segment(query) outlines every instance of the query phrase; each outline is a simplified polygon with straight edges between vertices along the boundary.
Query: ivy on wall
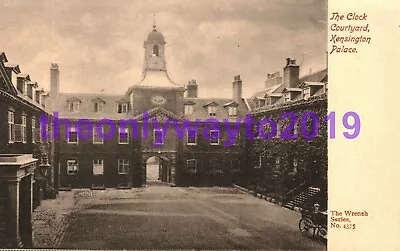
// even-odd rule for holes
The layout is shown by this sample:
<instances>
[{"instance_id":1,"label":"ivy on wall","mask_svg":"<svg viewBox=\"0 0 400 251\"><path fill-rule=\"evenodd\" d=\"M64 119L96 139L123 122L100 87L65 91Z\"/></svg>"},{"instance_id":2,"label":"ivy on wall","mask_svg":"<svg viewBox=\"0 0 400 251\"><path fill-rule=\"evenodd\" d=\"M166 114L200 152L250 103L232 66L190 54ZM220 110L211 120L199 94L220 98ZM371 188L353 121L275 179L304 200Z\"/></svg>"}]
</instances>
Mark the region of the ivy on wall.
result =
<instances>
[{"instance_id":1,"label":"ivy on wall","mask_svg":"<svg viewBox=\"0 0 400 251\"><path fill-rule=\"evenodd\" d=\"M254 187L262 193L271 194L282 197L289 191L299 185L312 179L323 189L326 189L327 181L327 165L328 161L327 144L327 126L324 120L327 115L327 95L322 95L306 101L303 100L287 104L284 104L260 111L257 111L253 116L255 121L259 121L264 118L270 118L279 124L280 130L277 131L282 133L282 128L286 128L289 124L291 119L280 120L283 112L292 112L296 114L298 119L297 125L297 139L282 139L278 137L270 139L257 138L248 142L248 164L243 172L245 173L243 183ZM301 124L301 118L306 112L311 112L316 114L318 118L318 133L316 137L312 139L307 139L302 135ZM310 119L303 125L307 128L302 129L309 131L313 127ZM270 127L264 127L265 133L269 133ZM253 132L258 130L254 125Z\"/></svg>"}]
</instances>

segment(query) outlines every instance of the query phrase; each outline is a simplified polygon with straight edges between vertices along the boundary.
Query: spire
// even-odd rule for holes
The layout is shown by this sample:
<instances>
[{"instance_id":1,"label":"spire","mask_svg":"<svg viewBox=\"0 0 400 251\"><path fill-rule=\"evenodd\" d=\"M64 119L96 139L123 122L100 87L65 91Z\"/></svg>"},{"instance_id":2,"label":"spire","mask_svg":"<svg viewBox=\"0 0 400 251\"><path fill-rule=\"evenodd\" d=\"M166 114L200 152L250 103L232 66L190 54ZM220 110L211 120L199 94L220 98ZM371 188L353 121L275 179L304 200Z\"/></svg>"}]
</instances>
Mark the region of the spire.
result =
<instances>
[{"instance_id":1,"label":"spire","mask_svg":"<svg viewBox=\"0 0 400 251\"><path fill-rule=\"evenodd\" d=\"M156 25L155 12L153 15L153 30L156 30Z\"/></svg>"}]
</instances>

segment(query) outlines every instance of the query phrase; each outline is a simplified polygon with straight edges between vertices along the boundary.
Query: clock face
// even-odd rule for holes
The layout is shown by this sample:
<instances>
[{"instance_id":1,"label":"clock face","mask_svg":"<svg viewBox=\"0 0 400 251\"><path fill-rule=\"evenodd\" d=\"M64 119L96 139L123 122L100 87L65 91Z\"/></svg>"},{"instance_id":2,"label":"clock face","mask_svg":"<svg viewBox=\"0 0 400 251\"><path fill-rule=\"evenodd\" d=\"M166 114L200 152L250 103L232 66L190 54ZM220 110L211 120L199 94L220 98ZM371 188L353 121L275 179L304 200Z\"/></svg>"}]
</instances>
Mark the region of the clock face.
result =
<instances>
[{"instance_id":1,"label":"clock face","mask_svg":"<svg viewBox=\"0 0 400 251\"><path fill-rule=\"evenodd\" d=\"M166 103L166 99L164 97L156 95L157 96L153 96L151 99L151 101L153 104L160 105L164 104Z\"/></svg>"}]
</instances>

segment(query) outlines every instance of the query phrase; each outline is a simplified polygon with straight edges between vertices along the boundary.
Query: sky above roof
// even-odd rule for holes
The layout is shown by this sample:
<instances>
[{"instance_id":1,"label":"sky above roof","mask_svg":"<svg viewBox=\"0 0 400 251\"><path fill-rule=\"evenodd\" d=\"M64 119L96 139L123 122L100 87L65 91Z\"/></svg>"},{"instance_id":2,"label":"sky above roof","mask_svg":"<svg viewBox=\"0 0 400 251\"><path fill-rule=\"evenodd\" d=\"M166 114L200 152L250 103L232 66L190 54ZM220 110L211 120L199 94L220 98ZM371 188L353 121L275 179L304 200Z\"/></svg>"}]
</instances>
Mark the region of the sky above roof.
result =
<instances>
[{"instance_id":1,"label":"sky above roof","mask_svg":"<svg viewBox=\"0 0 400 251\"><path fill-rule=\"evenodd\" d=\"M59 64L60 72L60 92L78 92L122 94L131 86L140 82L142 76L144 57L143 43L152 28L154 12L158 30L163 33L166 40L166 56L168 73L172 80L181 85L187 84L190 79L196 79L199 86L199 97L232 97L232 82L235 75L242 75L244 96L248 97L257 90L262 89L267 74L282 70L287 57L295 58L301 66L301 75L308 74L310 70L317 71L326 67L327 33L327 0L204 0L200 1L152 0L67 0L37 0L33 1L17 0L0 0L0 51L5 51L10 62L19 64L22 72L27 73L45 89L49 88L49 71L51 63L55 62Z\"/></svg>"}]
</instances>

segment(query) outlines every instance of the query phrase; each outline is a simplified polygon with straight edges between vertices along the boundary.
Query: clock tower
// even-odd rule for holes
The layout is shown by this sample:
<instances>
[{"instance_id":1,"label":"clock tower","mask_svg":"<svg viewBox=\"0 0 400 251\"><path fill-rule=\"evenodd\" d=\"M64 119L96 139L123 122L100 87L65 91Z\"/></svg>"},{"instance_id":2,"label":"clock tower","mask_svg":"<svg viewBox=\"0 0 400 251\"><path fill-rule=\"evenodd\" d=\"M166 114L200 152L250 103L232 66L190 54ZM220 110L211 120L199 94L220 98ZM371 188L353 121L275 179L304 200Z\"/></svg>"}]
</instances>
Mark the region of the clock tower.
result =
<instances>
[{"instance_id":1,"label":"clock tower","mask_svg":"<svg viewBox=\"0 0 400 251\"><path fill-rule=\"evenodd\" d=\"M153 25L153 30L149 33L146 41L144 41L145 57L144 71L145 70L158 70L162 71L162 70L166 71L165 50L165 40L163 34L158 31L157 30L155 23Z\"/></svg>"},{"instance_id":2,"label":"clock tower","mask_svg":"<svg viewBox=\"0 0 400 251\"><path fill-rule=\"evenodd\" d=\"M166 69L165 50L166 41L162 33L158 31L154 21L152 29L144 42L144 50L145 54L142 80L137 84L133 86L128 90L127 95L129 95L131 106L132 115L137 115L158 107L160 107L176 115L181 115L183 112L183 95L185 88L173 82L170 78Z\"/></svg>"}]
</instances>

